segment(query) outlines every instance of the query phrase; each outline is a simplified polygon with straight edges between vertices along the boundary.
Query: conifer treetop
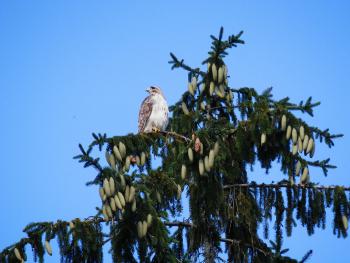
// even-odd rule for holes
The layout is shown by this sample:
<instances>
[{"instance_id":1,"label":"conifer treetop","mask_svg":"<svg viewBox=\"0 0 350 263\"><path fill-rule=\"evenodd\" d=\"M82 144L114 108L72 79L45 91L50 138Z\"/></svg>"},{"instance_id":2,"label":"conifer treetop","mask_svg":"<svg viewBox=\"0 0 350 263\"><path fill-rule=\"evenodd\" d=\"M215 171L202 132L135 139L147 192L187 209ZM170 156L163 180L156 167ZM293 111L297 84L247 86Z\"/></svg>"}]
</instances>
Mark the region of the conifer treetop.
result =
<instances>
[{"instance_id":1,"label":"conifer treetop","mask_svg":"<svg viewBox=\"0 0 350 263\"><path fill-rule=\"evenodd\" d=\"M293 113L299 112L313 116L315 107L321 104L310 97L304 102L292 103L288 97L278 100L273 99L272 88L268 88L261 93L250 87L231 87L229 70L224 60L229 49L245 43L241 38L243 31L225 38L221 27L218 37L211 36L212 44L209 52L201 67L191 67L172 53L169 62L172 69L184 69L188 75L187 89L176 103L169 108L172 114L167 131L108 137L102 133L93 134L93 141L86 147L79 144L80 153L74 157L86 167L93 167L96 171L96 176L86 183L96 188L96 197L101 198L101 205L96 208L96 214L88 218L65 221L32 223L25 227L26 237L2 250L0 254L0 262L13 262L27 260L27 247L31 247L36 261L44 262L44 255L59 253L62 262L103 262L102 247L108 243L112 244L110 252L114 262L194 262L198 261L215 262L225 259L231 262L298 262L285 255L289 250L283 248L283 238L290 235L298 220L310 236L318 228L325 228L327 207L333 210L333 233L339 237L346 237L350 212L350 188L343 186L322 186L317 184L317 175L310 174L309 167L316 167L326 175L330 169L336 168L329 159L317 160L316 144L325 143L330 149L342 134L333 134L327 129L312 126ZM248 169L258 164L268 172L273 164L279 165L281 172L281 181L274 183L257 184L252 179ZM59 251L52 251L50 243L54 239L58 239ZM190 211L188 216L183 213L183 202L188 202ZM300 256L302 263L309 258L313 251L306 251L304 257ZM258 234L259 226L264 229L263 237ZM102 225L107 225L110 229L104 233ZM275 232L270 235L271 223ZM156 166L154 159L162 161ZM266 242L272 236L273 240Z\"/></svg>"}]
</instances>

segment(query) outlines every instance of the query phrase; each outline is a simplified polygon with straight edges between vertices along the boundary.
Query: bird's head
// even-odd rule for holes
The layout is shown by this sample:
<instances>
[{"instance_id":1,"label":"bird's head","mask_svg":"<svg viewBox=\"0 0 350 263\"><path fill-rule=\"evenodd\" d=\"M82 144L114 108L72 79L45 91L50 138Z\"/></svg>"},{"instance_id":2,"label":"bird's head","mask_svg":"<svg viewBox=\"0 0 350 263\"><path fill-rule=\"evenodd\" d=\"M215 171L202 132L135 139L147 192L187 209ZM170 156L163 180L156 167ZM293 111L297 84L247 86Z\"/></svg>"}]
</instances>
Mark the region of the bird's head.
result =
<instances>
[{"instance_id":1,"label":"bird's head","mask_svg":"<svg viewBox=\"0 0 350 263\"><path fill-rule=\"evenodd\" d=\"M150 95L154 95L158 94L164 97L164 96L160 88L156 86L151 86L147 89L146 90Z\"/></svg>"}]
</instances>

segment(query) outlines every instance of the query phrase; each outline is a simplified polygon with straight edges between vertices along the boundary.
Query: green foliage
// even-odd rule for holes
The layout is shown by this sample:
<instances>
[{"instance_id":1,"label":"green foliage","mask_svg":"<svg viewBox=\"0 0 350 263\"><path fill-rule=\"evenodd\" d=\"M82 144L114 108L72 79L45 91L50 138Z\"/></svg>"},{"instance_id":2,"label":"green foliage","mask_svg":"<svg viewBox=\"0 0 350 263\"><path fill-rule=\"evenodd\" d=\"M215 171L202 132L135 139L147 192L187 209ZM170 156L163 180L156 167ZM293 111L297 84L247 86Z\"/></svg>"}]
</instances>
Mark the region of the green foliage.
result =
<instances>
[{"instance_id":1,"label":"green foliage","mask_svg":"<svg viewBox=\"0 0 350 263\"><path fill-rule=\"evenodd\" d=\"M208 57L203 62L207 70L190 67L171 53L171 69L182 68L188 72L188 89L170 109L172 113L167 131L110 137L105 134L93 134L93 142L86 148L79 144L80 154L74 157L86 167L94 167L97 172L96 177L91 179L86 185L97 187L101 198L101 205L93 217L83 220L34 223L27 226L24 231L27 237L3 250L0 255L0 262L11 262L16 260L15 247L22 257L26 258L25 246L30 244L34 253L34 260L44 261L45 242L57 238L62 262L102 262L102 246L110 241L113 262L194 262L203 259L207 262L221 261L220 254L225 253L230 262L298 262L284 255L289 251L282 248L284 235L290 236L298 219L310 235L314 233L316 227L325 228L326 208L332 208L334 217L333 232L339 237L347 237L347 220L350 216L350 201L345 193L349 188L320 186L312 182L308 167L319 167L326 176L329 169L334 168L329 159L321 160L314 159L316 139L332 148L335 139L342 136L311 126L292 112L298 111L313 116L315 107L321 104L309 98L305 102L293 103L287 98L274 100L271 87L259 94L254 88L244 87L236 89L230 87L228 68L224 61L229 49L245 42L241 39L242 33L230 36L224 41L222 28L218 37L211 36L212 44ZM257 184L249 178L249 169L258 164L268 172L274 162L281 168L281 181L273 184ZM184 222L174 221L182 212L181 196L184 191L189 203L190 215ZM270 237L269 229L273 222L275 240L269 247L258 233L259 226L263 227L265 240ZM101 227L105 224L109 226L109 231L104 234ZM308 252L301 261L307 260L312 252ZM162 161L158 167L154 159ZM172 233L169 227L177 227Z\"/></svg>"}]
</instances>

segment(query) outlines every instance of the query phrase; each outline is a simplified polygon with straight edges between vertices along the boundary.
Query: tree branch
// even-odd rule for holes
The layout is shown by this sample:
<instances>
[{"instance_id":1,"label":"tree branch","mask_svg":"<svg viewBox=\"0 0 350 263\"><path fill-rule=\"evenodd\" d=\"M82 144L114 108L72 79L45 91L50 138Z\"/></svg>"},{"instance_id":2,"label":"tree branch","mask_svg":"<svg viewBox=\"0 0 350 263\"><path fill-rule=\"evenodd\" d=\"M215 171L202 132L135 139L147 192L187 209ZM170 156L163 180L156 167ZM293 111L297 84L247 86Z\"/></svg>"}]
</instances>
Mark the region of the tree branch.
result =
<instances>
[{"instance_id":1,"label":"tree branch","mask_svg":"<svg viewBox=\"0 0 350 263\"><path fill-rule=\"evenodd\" d=\"M223 186L223 189L237 188L241 187L252 188L265 188L263 187L272 188L296 188L309 189L328 190L333 190L337 188L338 187L342 188L345 191L350 191L350 187L340 186L332 186L313 185L307 184L309 185L299 184L295 184L293 185L285 183L281 184L259 184L252 183L248 184L239 184L227 185Z\"/></svg>"},{"instance_id":2,"label":"tree branch","mask_svg":"<svg viewBox=\"0 0 350 263\"><path fill-rule=\"evenodd\" d=\"M248 247L249 247L262 253L266 256L271 255L271 253L263 250L250 244L245 244L240 241L240 240L225 238L220 238L221 243L222 242L234 244L238 245L242 245ZM195 225L189 222L173 221L175 222L164 222L165 225L171 227L179 227L181 226L186 227L195 227Z\"/></svg>"},{"instance_id":3,"label":"tree branch","mask_svg":"<svg viewBox=\"0 0 350 263\"><path fill-rule=\"evenodd\" d=\"M191 223L187 222L176 221L172 222L164 222L165 225L171 227L177 226L177 227L181 226L186 227L195 227L195 225Z\"/></svg>"},{"instance_id":4,"label":"tree branch","mask_svg":"<svg viewBox=\"0 0 350 263\"><path fill-rule=\"evenodd\" d=\"M183 140L188 143L191 142L191 139L175 132L169 131L161 131L158 133L160 133L166 136L170 136L182 139Z\"/></svg>"},{"instance_id":5,"label":"tree branch","mask_svg":"<svg viewBox=\"0 0 350 263\"><path fill-rule=\"evenodd\" d=\"M249 244L245 244L241 243L241 241L233 239L223 238L221 238L220 241L223 242L239 245L244 245L244 246L252 248L254 250L256 250L262 253L266 256L271 255L272 253L268 251L263 250L257 247L255 247Z\"/></svg>"}]
</instances>

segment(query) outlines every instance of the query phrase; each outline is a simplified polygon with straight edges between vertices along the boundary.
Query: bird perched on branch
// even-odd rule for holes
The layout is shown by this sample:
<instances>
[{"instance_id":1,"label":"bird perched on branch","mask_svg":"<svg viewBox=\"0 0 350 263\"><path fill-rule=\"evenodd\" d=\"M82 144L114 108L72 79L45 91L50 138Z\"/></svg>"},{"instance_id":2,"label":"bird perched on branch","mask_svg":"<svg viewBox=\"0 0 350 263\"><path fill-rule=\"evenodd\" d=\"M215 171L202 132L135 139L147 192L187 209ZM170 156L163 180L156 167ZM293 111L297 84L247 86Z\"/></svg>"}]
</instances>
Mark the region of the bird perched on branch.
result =
<instances>
[{"instance_id":1,"label":"bird perched on branch","mask_svg":"<svg viewBox=\"0 0 350 263\"><path fill-rule=\"evenodd\" d=\"M149 93L149 96L145 98L141 105L139 113L138 126L139 132L155 132L164 131L168 124L168 114L169 112L167 103L165 98L160 88L155 86L151 86L151 87L145 90Z\"/></svg>"}]
</instances>

